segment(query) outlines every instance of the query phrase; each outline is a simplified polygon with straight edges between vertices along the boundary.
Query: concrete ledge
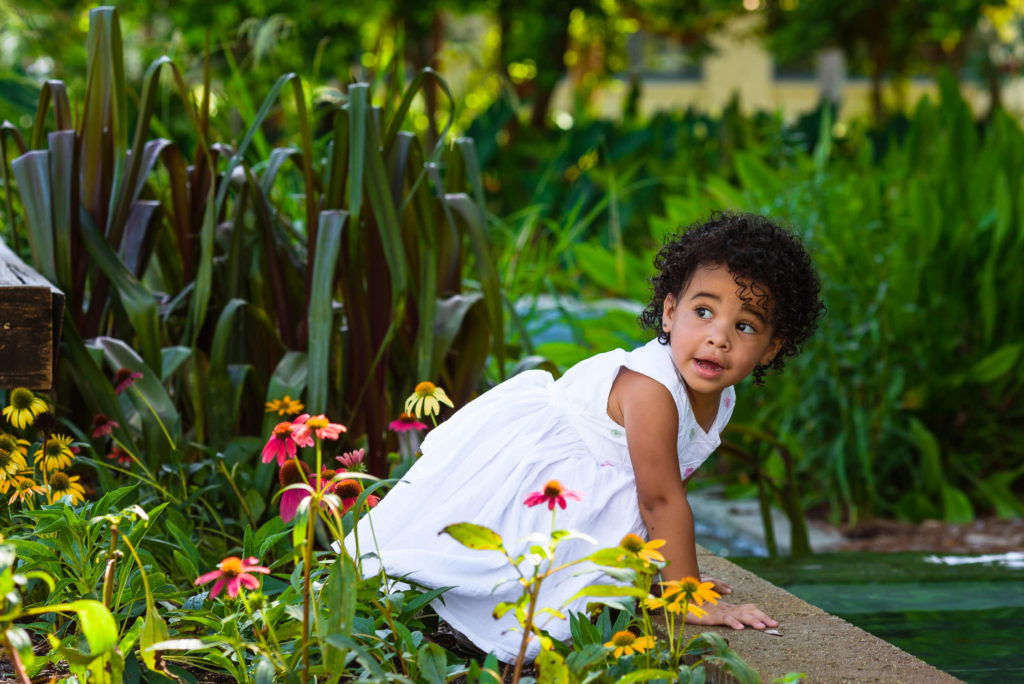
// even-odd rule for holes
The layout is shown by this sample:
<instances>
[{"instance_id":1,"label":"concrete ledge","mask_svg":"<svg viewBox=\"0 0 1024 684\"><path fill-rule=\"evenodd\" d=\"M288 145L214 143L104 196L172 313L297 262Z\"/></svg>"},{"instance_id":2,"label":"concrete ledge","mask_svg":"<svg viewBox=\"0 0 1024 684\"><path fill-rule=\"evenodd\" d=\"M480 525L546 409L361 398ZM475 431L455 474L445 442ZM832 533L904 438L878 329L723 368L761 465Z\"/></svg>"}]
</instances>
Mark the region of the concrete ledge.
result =
<instances>
[{"instance_id":1,"label":"concrete ledge","mask_svg":"<svg viewBox=\"0 0 1024 684\"><path fill-rule=\"evenodd\" d=\"M755 603L780 623L778 629L782 636L767 635L755 629L735 630L723 627L698 628L687 625L687 638L701 631L715 631L725 638L736 652L768 682L792 672L801 672L807 675L807 682L862 682L953 683L961 681L902 650L802 600L744 569L698 546L698 557L702 573L725 581L733 586L733 593L726 599L732 603ZM657 622L655 627L664 633L664 622Z\"/></svg>"}]
</instances>

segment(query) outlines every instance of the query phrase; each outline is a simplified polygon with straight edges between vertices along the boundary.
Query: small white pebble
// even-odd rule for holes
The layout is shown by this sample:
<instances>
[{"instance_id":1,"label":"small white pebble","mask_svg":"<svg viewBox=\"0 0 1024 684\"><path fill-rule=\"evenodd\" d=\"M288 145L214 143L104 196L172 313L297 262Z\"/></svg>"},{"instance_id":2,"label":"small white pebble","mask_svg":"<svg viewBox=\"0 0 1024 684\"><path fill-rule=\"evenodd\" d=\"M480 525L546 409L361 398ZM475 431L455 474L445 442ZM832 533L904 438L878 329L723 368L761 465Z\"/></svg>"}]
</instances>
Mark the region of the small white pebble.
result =
<instances>
[{"instance_id":1,"label":"small white pebble","mask_svg":"<svg viewBox=\"0 0 1024 684\"><path fill-rule=\"evenodd\" d=\"M777 636L782 636L782 634L776 629L765 629L762 633Z\"/></svg>"}]
</instances>

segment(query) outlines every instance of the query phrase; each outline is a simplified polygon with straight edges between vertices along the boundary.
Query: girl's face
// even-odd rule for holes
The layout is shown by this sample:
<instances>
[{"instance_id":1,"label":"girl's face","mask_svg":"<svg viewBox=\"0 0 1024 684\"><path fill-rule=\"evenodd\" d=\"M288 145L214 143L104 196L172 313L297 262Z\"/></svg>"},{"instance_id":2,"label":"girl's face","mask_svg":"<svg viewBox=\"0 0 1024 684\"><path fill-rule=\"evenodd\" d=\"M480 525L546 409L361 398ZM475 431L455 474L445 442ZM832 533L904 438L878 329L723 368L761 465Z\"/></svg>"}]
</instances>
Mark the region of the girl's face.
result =
<instances>
[{"instance_id":1,"label":"girl's face","mask_svg":"<svg viewBox=\"0 0 1024 684\"><path fill-rule=\"evenodd\" d=\"M752 301L744 301L738 294L742 289L725 266L699 266L689 284L678 297L669 294L665 299L663 309L663 329L670 334L670 348L676 367L683 376L695 413L710 411L712 416L717 409L721 393L726 388L737 383L751 373L756 365L770 363L781 346L782 340L774 337L769 313L757 301L770 301L770 293L748 288L744 294Z\"/></svg>"}]
</instances>

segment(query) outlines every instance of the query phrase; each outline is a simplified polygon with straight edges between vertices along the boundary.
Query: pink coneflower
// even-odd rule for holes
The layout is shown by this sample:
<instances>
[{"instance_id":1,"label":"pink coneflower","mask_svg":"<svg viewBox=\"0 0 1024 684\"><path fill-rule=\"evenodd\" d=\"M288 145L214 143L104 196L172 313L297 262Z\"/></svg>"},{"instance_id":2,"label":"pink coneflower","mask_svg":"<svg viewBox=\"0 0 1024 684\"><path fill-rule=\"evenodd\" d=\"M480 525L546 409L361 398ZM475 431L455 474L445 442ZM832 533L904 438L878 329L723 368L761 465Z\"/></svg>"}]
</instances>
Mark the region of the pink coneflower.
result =
<instances>
[{"instance_id":1,"label":"pink coneflower","mask_svg":"<svg viewBox=\"0 0 1024 684\"><path fill-rule=\"evenodd\" d=\"M346 452L335 458L343 466L345 470L357 470L362 471L364 467L363 461L365 453L365 449L361 448L353 451Z\"/></svg>"},{"instance_id":2,"label":"pink coneflower","mask_svg":"<svg viewBox=\"0 0 1024 684\"><path fill-rule=\"evenodd\" d=\"M294 423L287 421L283 421L274 427L271 436L262 451L262 463L269 463L276 459L279 467L283 467L288 459L294 459L297 453L296 444L293 433Z\"/></svg>"},{"instance_id":3,"label":"pink coneflower","mask_svg":"<svg viewBox=\"0 0 1024 684\"><path fill-rule=\"evenodd\" d=\"M331 440L337 440L342 432L346 432L347 428L343 425L329 422L325 415L321 414L313 417L307 417L299 427L295 428L295 439L297 443L301 443L300 440L307 441L312 445L311 431L320 440L330 439Z\"/></svg>"},{"instance_id":4,"label":"pink coneflower","mask_svg":"<svg viewBox=\"0 0 1024 684\"><path fill-rule=\"evenodd\" d=\"M312 447L314 444L313 436L309 428L304 426L310 418L310 414L302 414L292 421L292 438L297 446L302 447Z\"/></svg>"},{"instance_id":5,"label":"pink coneflower","mask_svg":"<svg viewBox=\"0 0 1024 684\"><path fill-rule=\"evenodd\" d=\"M412 413L402 412L397 419L388 424L389 429L395 432L406 432L412 430L426 430L428 425L420 421Z\"/></svg>"},{"instance_id":6,"label":"pink coneflower","mask_svg":"<svg viewBox=\"0 0 1024 684\"><path fill-rule=\"evenodd\" d=\"M110 419L105 414L97 414L93 419L93 430L92 435L93 439L112 434L112 430L115 428L120 427L118 423Z\"/></svg>"},{"instance_id":7,"label":"pink coneflower","mask_svg":"<svg viewBox=\"0 0 1024 684\"><path fill-rule=\"evenodd\" d=\"M116 373L114 380L114 384L115 394L121 394L135 383L135 381L144 377L141 373L130 370L126 368L120 368Z\"/></svg>"},{"instance_id":8,"label":"pink coneflower","mask_svg":"<svg viewBox=\"0 0 1024 684\"><path fill-rule=\"evenodd\" d=\"M553 510L556 503L564 510L566 507L566 497L578 501L582 500L582 493L575 491L566 489L558 480L550 480L545 485L543 490L529 494L524 503L526 506L531 507L545 503L547 503L549 510Z\"/></svg>"},{"instance_id":9,"label":"pink coneflower","mask_svg":"<svg viewBox=\"0 0 1024 684\"><path fill-rule=\"evenodd\" d=\"M341 499L343 508L342 515L346 512L355 504L356 500L363 490L362 484L356 479L348 478L337 482L334 488L334 493Z\"/></svg>"},{"instance_id":10,"label":"pink coneflower","mask_svg":"<svg viewBox=\"0 0 1024 684\"><path fill-rule=\"evenodd\" d=\"M238 557L231 556L226 558L219 564L218 569L202 575L195 580L194 585L197 586L208 582L217 579L209 594L209 598L214 599L225 586L227 593L232 598L236 597L243 586L249 589L259 589L259 581L252 573L270 574L269 568L258 565L259 559L255 557L250 557L243 560Z\"/></svg>"},{"instance_id":11,"label":"pink coneflower","mask_svg":"<svg viewBox=\"0 0 1024 684\"><path fill-rule=\"evenodd\" d=\"M296 459L290 459L284 463L279 472L279 481L282 487L311 482L310 474L311 468L305 463ZM287 523L295 517L299 505L303 499L309 496L309 491L301 488L287 489L282 493L280 503L280 514L283 521Z\"/></svg>"},{"instance_id":12,"label":"pink coneflower","mask_svg":"<svg viewBox=\"0 0 1024 684\"><path fill-rule=\"evenodd\" d=\"M119 446L114 446L112 451L105 457L116 462L120 466L126 468L130 467L132 464L132 459L126 450Z\"/></svg>"}]
</instances>

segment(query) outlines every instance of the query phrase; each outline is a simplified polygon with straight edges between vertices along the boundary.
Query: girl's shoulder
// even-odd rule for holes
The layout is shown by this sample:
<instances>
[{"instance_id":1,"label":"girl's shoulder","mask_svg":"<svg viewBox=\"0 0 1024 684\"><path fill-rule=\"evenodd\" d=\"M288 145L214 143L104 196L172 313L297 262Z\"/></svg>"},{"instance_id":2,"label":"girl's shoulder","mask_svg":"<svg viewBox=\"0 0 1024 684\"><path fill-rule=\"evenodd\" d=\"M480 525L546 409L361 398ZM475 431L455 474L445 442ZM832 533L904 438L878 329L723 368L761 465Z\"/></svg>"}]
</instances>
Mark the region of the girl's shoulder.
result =
<instances>
[{"instance_id":1,"label":"girl's shoulder","mask_svg":"<svg viewBox=\"0 0 1024 684\"><path fill-rule=\"evenodd\" d=\"M636 372L649 377L663 385L675 396L680 394L685 398L685 386L682 378L672 359L670 347L655 338L646 344L625 354L622 365Z\"/></svg>"}]
</instances>

